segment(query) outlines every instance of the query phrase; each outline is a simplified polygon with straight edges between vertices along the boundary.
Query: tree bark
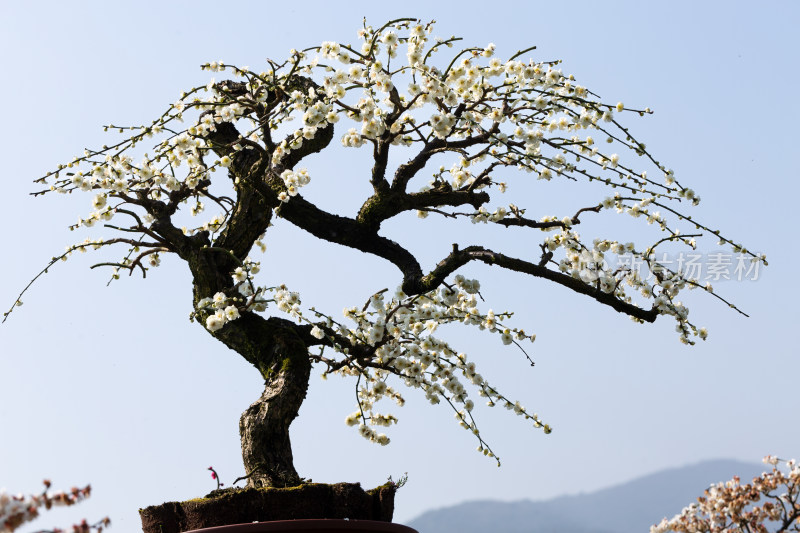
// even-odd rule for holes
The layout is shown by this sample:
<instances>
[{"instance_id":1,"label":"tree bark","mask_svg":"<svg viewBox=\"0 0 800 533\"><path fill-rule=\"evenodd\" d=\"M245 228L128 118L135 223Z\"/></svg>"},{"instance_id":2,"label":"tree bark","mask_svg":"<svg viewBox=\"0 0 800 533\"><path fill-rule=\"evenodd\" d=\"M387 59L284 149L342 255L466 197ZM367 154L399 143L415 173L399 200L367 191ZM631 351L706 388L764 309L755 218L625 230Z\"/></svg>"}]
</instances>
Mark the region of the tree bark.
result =
<instances>
[{"instance_id":1,"label":"tree bark","mask_svg":"<svg viewBox=\"0 0 800 533\"><path fill-rule=\"evenodd\" d=\"M250 488L298 486L302 481L293 464L289 428L306 396L310 376L311 366L308 349L312 337L292 321L276 317L266 318L249 311L242 311L240 318L229 322L220 330L209 333L252 364L264 378L265 388L259 399L242 414L239 425L245 474ZM231 273L236 266L228 255L201 249L187 256L194 278L194 303L219 291L229 290ZM208 311L198 317L198 322L206 331L205 322Z\"/></svg>"},{"instance_id":2,"label":"tree bark","mask_svg":"<svg viewBox=\"0 0 800 533\"><path fill-rule=\"evenodd\" d=\"M266 371L265 389L260 398L242 414L239 425L244 465L250 487L279 487L296 486L302 482L294 466L289 431L289 427L298 414L301 405L305 398L309 381L311 366L306 345L298 339L291 339L282 336L275 339L273 364Z\"/></svg>"}]
</instances>

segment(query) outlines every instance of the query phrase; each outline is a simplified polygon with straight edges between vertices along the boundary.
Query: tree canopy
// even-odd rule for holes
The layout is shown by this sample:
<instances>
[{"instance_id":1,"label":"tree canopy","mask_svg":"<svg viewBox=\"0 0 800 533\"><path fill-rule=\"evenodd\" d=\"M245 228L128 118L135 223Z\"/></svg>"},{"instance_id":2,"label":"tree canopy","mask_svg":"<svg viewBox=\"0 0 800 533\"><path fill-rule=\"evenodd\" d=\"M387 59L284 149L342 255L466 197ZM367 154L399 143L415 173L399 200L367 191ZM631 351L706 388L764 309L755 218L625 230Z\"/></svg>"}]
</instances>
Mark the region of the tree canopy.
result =
<instances>
[{"instance_id":1,"label":"tree canopy","mask_svg":"<svg viewBox=\"0 0 800 533\"><path fill-rule=\"evenodd\" d=\"M328 43L292 52L285 62L269 61L263 72L215 61L202 67L229 78L189 89L152 122L135 126L109 125L122 139L77 157L37 181L46 187L34 194L86 192L93 195L92 208L70 230L103 225L103 236L74 244L41 272L76 251L123 247L123 257L96 264L111 268L114 280L125 272L147 274L169 255L186 262L192 275L194 321L257 368L267 383L263 396L244 413L240 422L246 471L253 485L284 485L300 481L292 463L288 428L305 396L312 365L357 379L358 407L345 421L371 441L387 445L389 437L375 428L396 423L396 416L377 412L378 400L405 401L395 382L420 390L431 403L448 402L461 425L475 435L480 453L495 457L472 416L474 390L491 405L505 406L547 433L551 429L539 416L497 390L480 374L468 356L436 333L442 324L463 323L497 335L501 344L514 345L533 364L524 347L536 337L511 323L511 313L484 308L479 282L460 273L467 264L482 263L530 278L542 278L641 322L653 322L661 315L673 318L681 342L691 344L708 333L692 321L678 294L694 287L734 307L693 275L658 263L657 250L695 247L704 235L717 240L756 264L767 261L686 212L701 199L629 131L622 118L648 115L651 111L604 100L559 68L559 62L527 59L533 48L517 51L504 60L496 56L494 44L458 49L459 38L433 39L433 22L399 18L376 29L364 23L357 44ZM397 279L375 280L375 292L345 303L344 320L306 304L314 295L300 295L273 278L261 281L261 264L276 260L266 250L272 225L285 221L325 241L379 257L398 268ZM444 217L454 222L512 227L532 243L528 256L504 254L494 243L457 243L442 251L435 266L427 272L407 244L381 235L383 222L410 214L423 218ZM337 148L371 150L370 192L349 217L326 211L300 194L316 180L302 163L318 152ZM534 181L543 188L558 180L606 191L594 203L573 206L567 213L532 213L524 197L514 197L515 181ZM650 243L636 244L623 234L584 241L577 230L605 211L616 211L658 228ZM332 175L349 169L330 169Z\"/></svg>"}]
</instances>

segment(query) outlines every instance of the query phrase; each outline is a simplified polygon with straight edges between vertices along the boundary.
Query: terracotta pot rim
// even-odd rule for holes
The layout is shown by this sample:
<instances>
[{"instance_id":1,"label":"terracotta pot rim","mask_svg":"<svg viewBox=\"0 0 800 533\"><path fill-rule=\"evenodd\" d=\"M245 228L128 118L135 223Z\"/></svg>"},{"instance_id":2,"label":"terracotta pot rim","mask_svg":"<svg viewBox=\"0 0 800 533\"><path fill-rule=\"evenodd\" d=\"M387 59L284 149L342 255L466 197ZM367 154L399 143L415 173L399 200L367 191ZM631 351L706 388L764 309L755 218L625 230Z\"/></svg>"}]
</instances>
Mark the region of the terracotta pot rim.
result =
<instances>
[{"instance_id":1,"label":"terracotta pot rim","mask_svg":"<svg viewBox=\"0 0 800 533\"><path fill-rule=\"evenodd\" d=\"M370 520L326 519L296 519L238 524L212 527L188 531L185 533L220 533L224 532L239 533L251 533L293 531L301 532L308 531L327 531L331 533L348 532L353 531L403 533L419 533L415 530L405 525L388 522Z\"/></svg>"}]
</instances>

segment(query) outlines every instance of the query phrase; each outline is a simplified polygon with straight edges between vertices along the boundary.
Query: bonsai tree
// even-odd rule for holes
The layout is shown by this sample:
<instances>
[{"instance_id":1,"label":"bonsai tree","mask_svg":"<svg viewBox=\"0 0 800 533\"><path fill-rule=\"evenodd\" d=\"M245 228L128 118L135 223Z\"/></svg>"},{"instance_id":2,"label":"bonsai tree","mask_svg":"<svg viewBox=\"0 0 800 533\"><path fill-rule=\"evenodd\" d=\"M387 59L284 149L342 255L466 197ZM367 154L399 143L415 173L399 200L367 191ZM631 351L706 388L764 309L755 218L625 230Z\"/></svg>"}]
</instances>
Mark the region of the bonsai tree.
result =
<instances>
[{"instance_id":1,"label":"bonsai tree","mask_svg":"<svg viewBox=\"0 0 800 533\"><path fill-rule=\"evenodd\" d=\"M36 181L44 187L33 194L89 193L92 206L70 230L103 226L102 236L77 242L40 272L78 251L123 248L122 256L96 264L111 268L113 280L125 273L145 275L169 258L185 262L191 278L193 321L253 365L265 381L264 393L241 415L240 428L244 466L249 486L290 486L302 481L293 463L289 429L305 397L312 368L355 378L359 408L345 419L365 438L385 446L390 439L377 428L397 422L396 416L377 411L380 399L404 400L397 384L418 390L432 403L449 403L461 425L475 436L480 453L497 459L472 417L475 393L492 405L506 407L548 434L551 426L486 381L466 354L436 333L442 324L461 323L496 335L498 343L513 345L533 364L523 348L536 337L511 323L511 312L495 312L483 304L479 282L460 273L469 265L480 263L530 284L549 282L585 296L588 305L600 305L644 323L663 316L675 321L680 342L691 344L708 333L691 321L678 294L693 287L729 303L685 272L657 264L656 251L694 246L707 234L754 262L767 262L685 212L701 201L629 131L622 118L647 115L652 111L604 101L559 68L559 62L527 59L530 48L500 59L493 45L453 49L459 38L432 39L433 23L401 18L375 28L364 24L354 45L325 42L255 70L214 61L202 67L227 79L188 89L156 119L140 126L107 126L122 137L102 148L90 149ZM398 269L395 278L375 281L375 293L352 296L342 317L314 307L278 279L260 279L261 262L292 260L265 253L272 225L290 223L320 239L384 259ZM511 229L532 243L526 256L508 255L495 243L459 242L441 251L434 268L426 271L407 243L382 235L384 221L403 217L442 218L453 224L484 224ZM303 165L323 150L370 150L375 163L364 179L369 188L357 211L344 216L323 210L300 194L317 179ZM524 197L513 198L516 180L544 187L559 181L581 188L587 183L607 188L607 194L559 213L530 211ZM576 229L607 210L630 216L657 228L650 242L636 245L623 235L584 241Z\"/></svg>"}]
</instances>

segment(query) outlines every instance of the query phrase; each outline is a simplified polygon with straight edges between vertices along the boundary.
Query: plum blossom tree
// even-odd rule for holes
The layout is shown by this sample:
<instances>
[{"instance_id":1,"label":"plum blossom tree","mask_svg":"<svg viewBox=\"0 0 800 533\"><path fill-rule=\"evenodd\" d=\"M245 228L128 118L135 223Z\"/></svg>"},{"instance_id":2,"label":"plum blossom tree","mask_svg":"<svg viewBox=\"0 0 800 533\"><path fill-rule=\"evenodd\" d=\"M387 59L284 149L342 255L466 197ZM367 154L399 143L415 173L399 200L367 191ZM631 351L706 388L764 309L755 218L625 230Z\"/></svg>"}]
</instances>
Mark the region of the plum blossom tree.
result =
<instances>
[{"instance_id":1,"label":"plum blossom tree","mask_svg":"<svg viewBox=\"0 0 800 533\"><path fill-rule=\"evenodd\" d=\"M24 524L39 517L42 509L48 510L56 506L70 506L78 503L89 497L91 490L91 486L80 488L74 487L68 491L48 492L52 483L48 480L44 480L45 489L41 494L28 496L20 495L9 495L4 489L0 491L0 533L11 533ZM91 525L85 519L79 524L73 525L71 529L76 533L89 533L93 531L100 533L111 524L107 517ZM52 530L41 530L40 533L63 533L62 529L57 528Z\"/></svg>"},{"instance_id":2,"label":"plum blossom tree","mask_svg":"<svg viewBox=\"0 0 800 533\"><path fill-rule=\"evenodd\" d=\"M651 533L665 533L670 531L684 533L699 532L722 533L758 533L800 531L800 468L795 460L780 461L776 456L766 456L763 462L772 465L772 470L753 479L751 483L742 484L738 476L727 482L711 485L697 501L685 508L671 519L664 518L660 523L651 527Z\"/></svg>"},{"instance_id":3,"label":"plum blossom tree","mask_svg":"<svg viewBox=\"0 0 800 533\"><path fill-rule=\"evenodd\" d=\"M75 252L121 246L127 250L122 259L97 263L112 268L114 280L124 271L145 274L170 255L186 263L191 275L194 319L212 336L253 364L265 381L264 393L240 417L243 460L251 486L284 486L301 482L293 461L288 429L305 397L312 368L355 377L359 408L345 419L368 439L385 446L390 439L375 428L396 423L395 416L375 410L380 399L404 400L395 383L418 389L431 403L449 403L459 424L476 436L479 452L496 459L472 417L474 391L492 406L505 406L548 434L551 426L491 385L465 354L435 333L440 324L464 323L496 335L503 344L522 348L536 337L510 323L511 313L481 309L480 283L461 274L465 265L485 263L520 276L546 280L641 322L653 322L661 315L674 318L680 341L691 344L708 333L688 319L688 310L677 297L685 289L698 288L728 304L700 281L654 261L657 247L696 247L697 239L709 234L755 262L767 261L685 214L683 208L700 200L621 123L622 115L643 116L652 111L605 102L553 62L524 59L533 47L498 59L493 44L450 51L460 38L432 38L433 23L400 18L375 29L365 23L353 45L330 42L292 53L284 62L269 61L263 72L212 61L202 67L229 78L189 89L152 122L138 126L107 126L123 135L119 142L86 152L37 180L46 187L35 194L86 192L93 195L92 210L70 229L103 225L108 234L74 244L41 272ZM258 281L271 226L285 221L323 240L376 256L395 266L399 276L390 285L346 303L343 320L301 302L301 296L276 280ZM441 251L437 265L427 272L407 245L381 235L383 222L408 215L506 227L541 236L529 256L515 257L483 244L458 245ZM338 145L341 150L370 149L374 163L367 176L370 191L350 217L329 212L306 199L300 191L314 180L303 161ZM551 181L608 187L609 195L561 214L529 214L523 197L491 207L492 199L512 192L511 174L546 188ZM576 226L608 209L646 221L661 230L648 246L613 237L582 241ZM625 254L648 266L649 276L630 266L609 267L611 259Z\"/></svg>"}]
</instances>

